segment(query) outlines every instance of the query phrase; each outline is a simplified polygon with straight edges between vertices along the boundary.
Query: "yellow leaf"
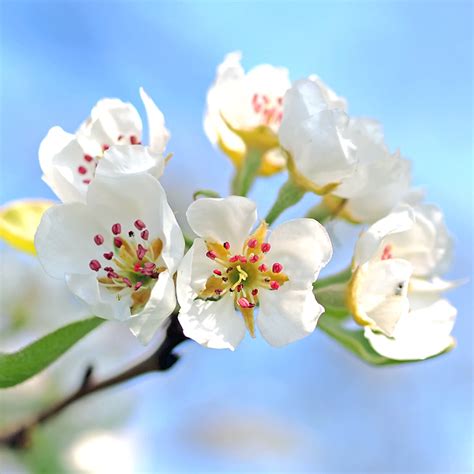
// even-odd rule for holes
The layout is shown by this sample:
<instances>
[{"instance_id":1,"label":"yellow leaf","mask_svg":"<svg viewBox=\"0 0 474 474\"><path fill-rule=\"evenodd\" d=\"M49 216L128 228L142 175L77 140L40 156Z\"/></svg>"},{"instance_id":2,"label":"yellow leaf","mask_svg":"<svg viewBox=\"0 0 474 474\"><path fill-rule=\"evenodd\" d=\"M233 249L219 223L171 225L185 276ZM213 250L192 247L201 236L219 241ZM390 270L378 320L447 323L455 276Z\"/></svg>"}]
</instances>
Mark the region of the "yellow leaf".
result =
<instances>
[{"instance_id":1,"label":"yellow leaf","mask_svg":"<svg viewBox=\"0 0 474 474\"><path fill-rule=\"evenodd\" d=\"M6 204L0 208L0 238L7 242L11 246L26 253L35 254L34 240L34 236L42 216L45 211L55 203L53 201L37 199L39 200L20 200L11 202Z\"/></svg>"}]
</instances>

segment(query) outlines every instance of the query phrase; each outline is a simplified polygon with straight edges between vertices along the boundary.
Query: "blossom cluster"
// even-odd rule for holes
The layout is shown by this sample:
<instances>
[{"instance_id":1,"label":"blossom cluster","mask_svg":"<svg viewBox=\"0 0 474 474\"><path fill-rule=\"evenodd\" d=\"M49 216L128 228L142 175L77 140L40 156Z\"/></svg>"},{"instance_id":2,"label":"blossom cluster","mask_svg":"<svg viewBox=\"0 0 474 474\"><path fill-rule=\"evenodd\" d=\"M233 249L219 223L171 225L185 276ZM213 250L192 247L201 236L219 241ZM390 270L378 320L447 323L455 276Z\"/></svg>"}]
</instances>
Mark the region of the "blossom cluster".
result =
<instances>
[{"instance_id":1,"label":"blossom cluster","mask_svg":"<svg viewBox=\"0 0 474 474\"><path fill-rule=\"evenodd\" d=\"M140 94L147 116L149 142L144 144L142 119L133 105L117 99L101 99L74 134L53 126L39 146L39 160L44 180L62 203L47 209L34 237L37 255L47 274L65 281L70 291L86 303L92 315L122 321L142 343L147 344L173 313L177 315L185 335L206 347L235 349L247 334L255 338L258 332L271 346L282 346L312 334L322 316L341 322L340 310L364 328L363 334L373 351L391 360L419 360L442 353L453 346L452 330L457 311L442 295L455 284L440 278L448 267L453 246L440 209L423 201L423 194L411 184L410 161L386 145L381 124L376 120L348 115L348 103L315 75L292 82L287 69L264 64L244 72L239 53L230 53L218 67L216 79L209 89L203 127L210 141L232 160L236 170L231 196L221 198L207 192L198 193L185 214L195 237L184 237L160 181L169 161L165 151L170 137L162 112L142 88ZM339 278L317 279L332 257L333 247L324 223L337 218L362 227L349 270ZM289 175L267 217L258 219L256 204L245 196L256 179L284 171ZM274 228L274 220L308 192L320 202L303 217L284 221ZM338 316L332 315L327 293L339 298Z\"/></svg>"}]
</instances>

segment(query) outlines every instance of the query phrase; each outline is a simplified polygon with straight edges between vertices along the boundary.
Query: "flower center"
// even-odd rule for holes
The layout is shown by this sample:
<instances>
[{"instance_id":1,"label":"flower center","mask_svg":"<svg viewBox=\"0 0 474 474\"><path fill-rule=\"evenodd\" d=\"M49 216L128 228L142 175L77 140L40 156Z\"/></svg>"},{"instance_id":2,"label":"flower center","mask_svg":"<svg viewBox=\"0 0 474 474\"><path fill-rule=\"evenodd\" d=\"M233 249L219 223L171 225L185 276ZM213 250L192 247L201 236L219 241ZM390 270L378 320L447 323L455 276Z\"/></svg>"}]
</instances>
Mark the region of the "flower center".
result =
<instances>
[{"instance_id":1,"label":"flower center","mask_svg":"<svg viewBox=\"0 0 474 474\"><path fill-rule=\"evenodd\" d=\"M97 167L99 161L102 157L104 152L110 148L110 144L102 144L102 154L95 156L88 154L83 155L83 160L77 165L76 171L81 178L83 184L88 185L95 176L95 171ZM122 145L127 143L127 139L130 144L134 145L142 143L136 135L130 135L128 138L123 135L119 135L117 139L115 144L120 144Z\"/></svg>"},{"instance_id":2,"label":"flower center","mask_svg":"<svg viewBox=\"0 0 474 474\"><path fill-rule=\"evenodd\" d=\"M250 333L254 338L254 321L253 310L258 304L258 296L260 290L276 291L289 280L283 272L283 266L277 261L268 266L264 263L271 248L270 244L264 241L267 230L267 224L263 221L256 232L247 239L242 249L238 249L240 253L235 253L228 242L221 243L207 242L207 257L216 263L216 267L206 283L204 290L199 294L199 298L210 300L218 300L228 293L232 293L234 297L234 303L243 315Z\"/></svg>"},{"instance_id":3,"label":"flower center","mask_svg":"<svg viewBox=\"0 0 474 474\"><path fill-rule=\"evenodd\" d=\"M256 114L260 116L263 124L268 126L273 125L280 125L282 120L283 112L283 99L281 96L274 98L267 96L269 95L255 93L252 97L252 106L253 110Z\"/></svg>"},{"instance_id":4,"label":"flower center","mask_svg":"<svg viewBox=\"0 0 474 474\"><path fill-rule=\"evenodd\" d=\"M137 218L134 223L134 230L123 233L121 223L116 223L111 226L111 234L107 240L112 242L112 248L104 252L102 262L96 259L90 260L89 265L91 270L98 273L97 279L102 287L115 294L118 301L125 296L131 296L131 310L132 314L139 312L145 305L150 297L151 291L159 277L160 273L167 268L158 265L163 245L159 238L150 240L150 234L145 223ZM106 238L100 234L96 234L93 238L94 242L98 247L104 245Z\"/></svg>"}]
</instances>

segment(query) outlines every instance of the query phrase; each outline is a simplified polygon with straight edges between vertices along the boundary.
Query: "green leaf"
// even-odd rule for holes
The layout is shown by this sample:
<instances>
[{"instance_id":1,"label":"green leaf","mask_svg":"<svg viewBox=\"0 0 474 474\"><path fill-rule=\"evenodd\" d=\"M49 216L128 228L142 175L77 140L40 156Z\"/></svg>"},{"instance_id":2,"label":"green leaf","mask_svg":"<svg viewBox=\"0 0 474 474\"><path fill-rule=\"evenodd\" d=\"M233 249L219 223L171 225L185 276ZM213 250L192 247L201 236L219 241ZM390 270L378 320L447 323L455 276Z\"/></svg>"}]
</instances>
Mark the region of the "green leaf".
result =
<instances>
[{"instance_id":1,"label":"green leaf","mask_svg":"<svg viewBox=\"0 0 474 474\"><path fill-rule=\"evenodd\" d=\"M93 317L87 319L72 323L56 330L16 352L12 353L0 353L0 388L5 388L14 386L21 383L35 375L47 367L83 337L105 321L97 317Z\"/></svg>"},{"instance_id":2,"label":"green leaf","mask_svg":"<svg viewBox=\"0 0 474 474\"><path fill-rule=\"evenodd\" d=\"M331 337L337 341L347 349L363 360L373 365L385 365L397 363L401 361L395 361L382 356L374 351L365 337L364 338L363 330L355 330L344 328L341 323L341 321L327 314L323 314L318 322L318 327Z\"/></svg>"},{"instance_id":3,"label":"green leaf","mask_svg":"<svg viewBox=\"0 0 474 474\"><path fill-rule=\"evenodd\" d=\"M337 341L348 350L369 364L377 366L382 366L411 363L416 362L423 362L420 360L398 360L390 359L379 354L374 350L364 335L364 331L349 329L343 327L344 322L338 314L334 316L329 313L324 313L318 321L318 327L331 337ZM436 357L449 351L450 347L443 352L432 357Z\"/></svg>"}]
</instances>

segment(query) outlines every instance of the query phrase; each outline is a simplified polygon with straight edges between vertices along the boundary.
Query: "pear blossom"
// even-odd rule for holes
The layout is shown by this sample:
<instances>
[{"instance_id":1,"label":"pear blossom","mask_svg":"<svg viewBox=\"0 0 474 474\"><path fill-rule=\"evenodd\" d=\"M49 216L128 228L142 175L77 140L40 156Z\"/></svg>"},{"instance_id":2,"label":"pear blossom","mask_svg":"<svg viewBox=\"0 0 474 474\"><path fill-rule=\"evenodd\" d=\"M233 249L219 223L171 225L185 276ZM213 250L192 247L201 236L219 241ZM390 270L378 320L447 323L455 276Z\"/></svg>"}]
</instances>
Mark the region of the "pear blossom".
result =
<instances>
[{"instance_id":1,"label":"pear blossom","mask_svg":"<svg viewBox=\"0 0 474 474\"><path fill-rule=\"evenodd\" d=\"M227 55L217 69L217 76L207 95L207 107L204 120L204 129L209 139L213 144L217 144L234 162L239 167L247 152L246 145L239 132L260 132L265 143L260 146L265 149L261 171L264 174L270 174L282 168L285 164L285 159L278 148L277 134L282 119L283 107L283 96L291 85L287 69L266 64L258 65L246 73L241 64L241 52L234 52Z\"/></svg>"},{"instance_id":2,"label":"pear blossom","mask_svg":"<svg viewBox=\"0 0 474 474\"><path fill-rule=\"evenodd\" d=\"M56 278L65 278L70 290L89 305L91 312L97 316L126 322L132 331L143 343L147 343L159 327L174 310L176 303L173 276L184 252L184 241L182 233L168 204L164 190L156 179L146 173L115 177L97 176L88 188L85 203L70 203L54 206L45 212L36 234L35 241L38 257L46 272Z\"/></svg>"},{"instance_id":3,"label":"pear blossom","mask_svg":"<svg viewBox=\"0 0 474 474\"><path fill-rule=\"evenodd\" d=\"M145 170L158 177L163 173L164 165L163 154L170 135L164 124L164 115L141 87L140 93L147 115L149 130L149 148L142 147L142 121L134 106L118 99L102 99L94 107L89 118L84 121L75 134L68 133L58 126L51 128L39 147L39 160L43 175L43 179L63 202L84 202L88 186L97 174L110 175L141 172Z\"/></svg>"},{"instance_id":4,"label":"pear blossom","mask_svg":"<svg viewBox=\"0 0 474 474\"><path fill-rule=\"evenodd\" d=\"M296 81L285 96L282 121L279 131L280 144L290 155L289 169L302 177L315 192L322 192L326 187L334 188L344 179L352 175L357 166L356 148L349 135L348 125L349 119L345 111L345 101L341 100L316 77Z\"/></svg>"},{"instance_id":5,"label":"pear blossom","mask_svg":"<svg viewBox=\"0 0 474 474\"><path fill-rule=\"evenodd\" d=\"M341 215L353 221L367 223L372 223L388 214L399 204L404 201L410 192L411 176L410 162L400 156L400 152L390 153L384 139L383 129L380 123L372 119L360 118L350 118L347 125L347 136L356 147L357 166L352 174L343 179L326 200L326 204L331 205L333 195L346 200L342 208ZM339 205L336 201L335 206Z\"/></svg>"},{"instance_id":6,"label":"pear blossom","mask_svg":"<svg viewBox=\"0 0 474 474\"><path fill-rule=\"evenodd\" d=\"M178 318L186 335L206 347L235 349L244 337L247 329L254 338L255 334L254 313L258 306L257 325L264 339L273 346L281 346L297 340L311 333L324 309L315 299L312 285L321 270L332 257L332 246L326 230L315 220L302 218L288 221L275 228L267 238L268 226L263 220L252 233L257 221L256 205L245 197L231 196L223 199L205 198L195 201L187 210L187 219L192 229L198 236L183 260L178 271L177 284L178 301L181 308Z\"/></svg>"},{"instance_id":7,"label":"pear blossom","mask_svg":"<svg viewBox=\"0 0 474 474\"><path fill-rule=\"evenodd\" d=\"M365 326L365 335L376 351L392 359L423 359L443 351L452 343L451 332L457 311L441 295L442 291L451 288L454 284L441 280L440 275L447 269L452 251L452 241L445 225L441 211L433 205L420 204L413 207L401 206L388 216L378 221L362 234L356 246L354 258L354 272L349 291L349 303L356 321Z\"/></svg>"}]
</instances>

